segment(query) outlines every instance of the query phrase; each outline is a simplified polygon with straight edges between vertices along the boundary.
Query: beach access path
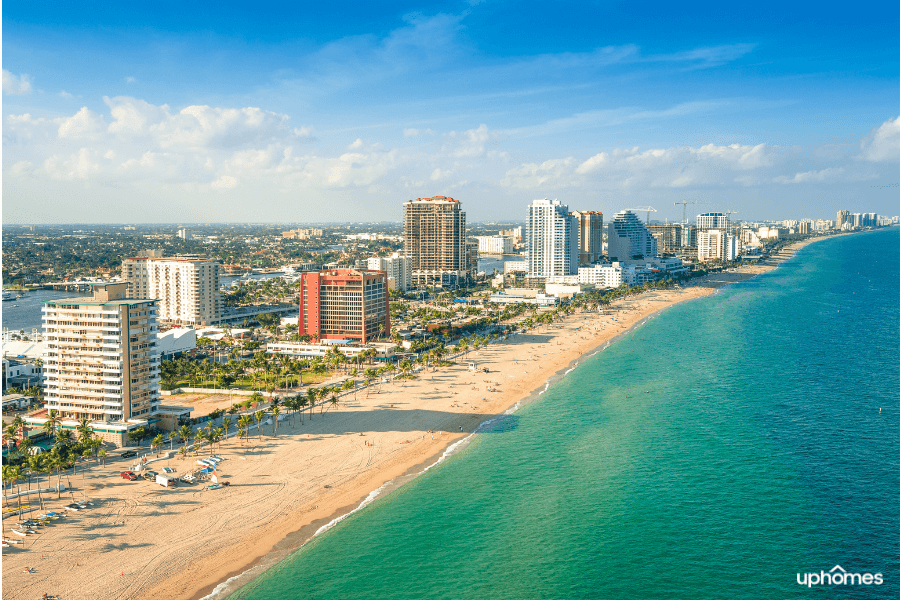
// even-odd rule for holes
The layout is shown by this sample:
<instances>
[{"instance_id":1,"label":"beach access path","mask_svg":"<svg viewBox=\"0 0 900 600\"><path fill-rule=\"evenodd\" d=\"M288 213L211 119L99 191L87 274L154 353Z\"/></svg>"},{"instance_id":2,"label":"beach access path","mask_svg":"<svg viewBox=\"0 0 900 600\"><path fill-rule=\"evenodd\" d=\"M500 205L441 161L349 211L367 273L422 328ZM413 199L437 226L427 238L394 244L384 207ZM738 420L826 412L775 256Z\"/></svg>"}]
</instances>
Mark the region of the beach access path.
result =
<instances>
[{"instance_id":1,"label":"beach access path","mask_svg":"<svg viewBox=\"0 0 900 600\"><path fill-rule=\"evenodd\" d=\"M225 458L218 475L229 487L206 491L203 484L167 488L141 480L129 482L118 475L127 468L126 460L90 469L82 486L81 475L71 479L75 490L47 503L50 511L77 499L92 499L94 506L53 523L26 539L26 549L10 548L3 552L3 599L34 599L47 592L67 599L202 598L218 584L254 566L275 551L288 552L308 540L317 529L358 506L373 489L434 461L453 443L544 386L550 377L653 313L680 302L705 296L728 282L745 279L774 268L775 261L711 275L684 288L647 292L615 302L603 314L578 312L555 324L541 326L462 356L452 366L420 371L414 380L394 380L343 398L340 406L301 420L299 416L279 422L276 438L271 424L245 442L230 438L213 452ZM183 473L195 467L195 458L175 458L153 464L156 472L167 466ZM489 373L469 371L465 362L474 361Z\"/></svg>"}]
</instances>

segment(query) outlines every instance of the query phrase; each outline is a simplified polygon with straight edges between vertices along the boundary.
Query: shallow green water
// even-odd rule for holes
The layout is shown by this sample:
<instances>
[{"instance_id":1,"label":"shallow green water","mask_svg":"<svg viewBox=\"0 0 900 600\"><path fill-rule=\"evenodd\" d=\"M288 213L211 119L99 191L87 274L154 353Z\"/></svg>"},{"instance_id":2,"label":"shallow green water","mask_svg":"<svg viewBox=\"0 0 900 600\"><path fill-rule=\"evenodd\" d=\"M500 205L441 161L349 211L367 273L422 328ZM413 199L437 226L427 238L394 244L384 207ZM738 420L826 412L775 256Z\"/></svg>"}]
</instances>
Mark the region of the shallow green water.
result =
<instances>
[{"instance_id":1,"label":"shallow green water","mask_svg":"<svg viewBox=\"0 0 900 600\"><path fill-rule=\"evenodd\" d=\"M900 414L898 364L900 319L900 233L897 229L824 241L810 246L775 271L665 312L556 382L536 401L493 424L468 447L399 490L356 513L235 594L235 598L796 598L899 598L897 497L900 490ZM800 586L797 573L827 571L838 564L850 572L882 572L886 583L880 586Z\"/></svg>"}]
</instances>

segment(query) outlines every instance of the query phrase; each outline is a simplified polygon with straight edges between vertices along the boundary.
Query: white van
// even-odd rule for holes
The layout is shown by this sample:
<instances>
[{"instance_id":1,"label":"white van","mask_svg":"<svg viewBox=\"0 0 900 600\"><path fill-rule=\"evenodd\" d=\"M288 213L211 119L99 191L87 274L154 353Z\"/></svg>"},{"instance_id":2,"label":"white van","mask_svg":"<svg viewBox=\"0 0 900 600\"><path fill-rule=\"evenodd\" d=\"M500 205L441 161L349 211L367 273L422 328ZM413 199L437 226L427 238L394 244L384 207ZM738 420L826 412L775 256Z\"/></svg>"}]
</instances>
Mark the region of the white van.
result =
<instances>
[{"instance_id":1,"label":"white van","mask_svg":"<svg viewBox=\"0 0 900 600\"><path fill-rule=\"evenodd\" d=\"M177 478L166 475L161 474L157 474L156 479L156 483L165 487L177 487Z\"/></svg>"}]
</instances>

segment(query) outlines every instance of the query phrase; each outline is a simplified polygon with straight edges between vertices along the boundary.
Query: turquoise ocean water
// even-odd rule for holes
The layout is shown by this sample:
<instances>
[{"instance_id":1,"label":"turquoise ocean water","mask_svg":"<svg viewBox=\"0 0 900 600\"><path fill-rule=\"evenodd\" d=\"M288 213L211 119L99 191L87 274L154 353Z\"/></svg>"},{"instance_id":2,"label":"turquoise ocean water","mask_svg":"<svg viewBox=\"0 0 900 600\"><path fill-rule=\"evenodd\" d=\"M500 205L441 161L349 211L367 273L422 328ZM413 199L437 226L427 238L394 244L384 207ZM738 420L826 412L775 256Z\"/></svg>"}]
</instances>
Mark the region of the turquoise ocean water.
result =
<instances>
[{"instance_id":1,"label":"turquoise ocean water","mask_svg":"<svg viewBox=\"0 0 900 600\"><path fill-rule=\"evenodd\" d=\"M835 238L809 246L773 272L664 312L557 381L536 401L500 421L447 461L345 520L231 596L243 599L294 598L438 599L479 598L900 598L900 406L898 364L900 321L900 229ZM838 564L851 573L883 573L882 586L800 586L797 573L828 571Z\"/></svg>"}]
</instances>

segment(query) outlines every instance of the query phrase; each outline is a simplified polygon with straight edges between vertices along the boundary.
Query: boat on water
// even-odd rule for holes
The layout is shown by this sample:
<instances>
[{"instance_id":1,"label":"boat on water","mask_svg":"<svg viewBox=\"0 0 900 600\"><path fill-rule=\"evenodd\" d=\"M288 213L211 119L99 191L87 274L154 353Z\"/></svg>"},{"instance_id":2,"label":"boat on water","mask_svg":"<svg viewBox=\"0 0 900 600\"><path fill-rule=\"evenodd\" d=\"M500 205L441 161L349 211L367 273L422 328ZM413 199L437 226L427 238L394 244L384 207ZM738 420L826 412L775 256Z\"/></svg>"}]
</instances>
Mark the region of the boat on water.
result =
<instances>
[{"instance_id":1,"label":"boat on water","mask_svg":"<svg viewBox=\"0 0 900 600\"><path fill-rule=\"evenodd\" d=\"M13 292L3 291L2 294L2 301L8 301L13 300L18 298L18 296L12 293Z\"/></svg>"}]
</instances>

